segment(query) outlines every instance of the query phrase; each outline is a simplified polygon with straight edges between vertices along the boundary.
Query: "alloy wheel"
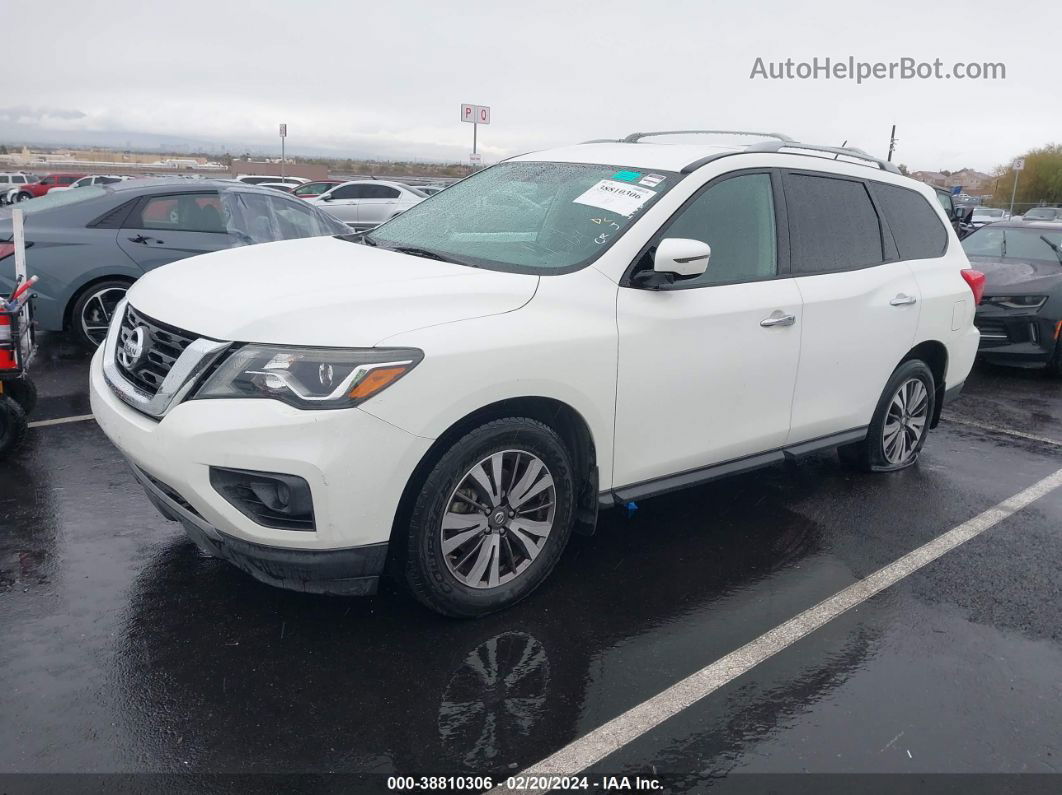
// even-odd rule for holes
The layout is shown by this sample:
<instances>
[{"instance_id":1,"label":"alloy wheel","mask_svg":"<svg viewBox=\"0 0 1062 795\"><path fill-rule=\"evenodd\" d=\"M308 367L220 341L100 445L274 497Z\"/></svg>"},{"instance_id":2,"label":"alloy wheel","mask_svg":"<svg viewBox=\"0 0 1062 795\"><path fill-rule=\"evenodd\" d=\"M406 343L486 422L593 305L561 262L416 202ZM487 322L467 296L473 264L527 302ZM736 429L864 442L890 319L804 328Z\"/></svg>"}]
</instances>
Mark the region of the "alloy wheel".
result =
<instances>
[{"instance_id":1,"label":"alloy wheel","mask_svg":"<svg viewBox=\"0 0 1062 795\"><path fill-rule=\"evenodd\" d=\"M917 452L918 446L926 430L929 406L929 393L923 381L917 378L911 378L901 384L890 401L882 432L882 450L887 461L892 465L901 465L909 462Z\"/></svg>"},{"instance_id":2,"label":"alloy wheel","mask_svg":"<svg viewBox=\"0 0 1062 795\"><path fill-rule=\"evenodd\" d=\"M523 573L539 555L553 530L556 505L556 488L550 471L539 457L524 450L506 450L495 453L479 462L464 475L447 501L440 528L441 547L447 568L459 582L471 588L484 589L494 588L512 581Z\"/></svg>"},{"instance_id":3,"label":"alloy wheel","mask_svg":"<svg viewBox=\"0 0 1062 795\"><path fill-rule=\"evenodd\" d=\"M82 309L80 321L84 336L94 344L98 346L106 339L108 329L116 308L127 292L127 288L115 287L109 287L92 294L84 304Z\"/></svg>"}]
</instances>

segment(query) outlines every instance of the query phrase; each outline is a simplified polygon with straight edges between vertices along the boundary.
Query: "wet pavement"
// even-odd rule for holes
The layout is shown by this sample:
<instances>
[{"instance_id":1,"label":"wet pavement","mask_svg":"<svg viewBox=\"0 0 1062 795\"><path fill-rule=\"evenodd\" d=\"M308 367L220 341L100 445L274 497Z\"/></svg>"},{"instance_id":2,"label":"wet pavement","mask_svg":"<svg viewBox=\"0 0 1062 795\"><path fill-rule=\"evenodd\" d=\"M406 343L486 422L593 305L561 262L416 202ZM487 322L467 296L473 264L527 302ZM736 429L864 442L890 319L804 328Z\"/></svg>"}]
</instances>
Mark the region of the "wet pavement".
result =
<instances>
[{"instance_id":1,"label":"wet pavement","mask_svg":"<svg viewBox=\"0 0 1062 795\"><path fill-rule=\"evenodd\" d=\"M91 421L35 428L21 453L0 466L0 772L489 774L500 777L517 772L780 623L1062 467L1062 383L1029 371L977 367L962 401L949 407L917 467L891 475L857 475L824 455L643 502L635 513L606 512L594 537L574 537L556 572L531 599L500 615L466 623L431 615L390 584L374 598L348 599L288 593L258 583L223 562L205 558L147 503L120 456ZM674 792L706 787L730 772L1060 772L1062 755L1062 490L1058 490L779 653L595 766L593 773L663 774ZM34 371L42 396L34 421L87 413L86 355L59 338L48 337ZM1042 441L979 427L1007 428Z\"/></svg>"}]
</instances>

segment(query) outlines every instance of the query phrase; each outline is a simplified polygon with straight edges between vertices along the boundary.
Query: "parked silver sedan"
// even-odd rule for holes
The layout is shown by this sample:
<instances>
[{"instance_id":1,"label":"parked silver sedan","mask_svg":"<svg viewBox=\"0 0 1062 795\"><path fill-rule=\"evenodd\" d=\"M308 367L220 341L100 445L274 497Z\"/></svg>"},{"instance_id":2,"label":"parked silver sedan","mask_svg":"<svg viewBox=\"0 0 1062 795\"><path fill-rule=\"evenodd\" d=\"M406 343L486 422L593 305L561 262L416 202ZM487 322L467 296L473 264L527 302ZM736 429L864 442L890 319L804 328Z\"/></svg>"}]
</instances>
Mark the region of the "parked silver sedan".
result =
<instances>
[{"instance_id":1,"label":"parked silver sedan","mask_svg":"<svg viewBox=\"0 0 1062 795\"><path fill-rule=\"evenodd\" d=\"M36 318L42 330L69 330L89 346L97 346L104 338L113 310L132 283L147 271L179 259L231 247L288 239L351 233L349 228L302 200L271 189L229 181L168 179L158 180L132 180L53 193L18 204L25 214L28 271L41 279L36 286ZM11 209L0 210L0 294L8 293L14 281Z\"/></svg>"},{"instance_id":2,"label":"parked silver sedan","mask_svg":"<svg viewBox=\"0 0 1062 795\"><path fill-rule=\"evenodd\" d=\"M317 197L307 200L311 204L315 205L356 230L371 229L393 218L428 197L418 190L402 183L380 180L357 180L339 184Z\"/></svg>"}]
</instances>

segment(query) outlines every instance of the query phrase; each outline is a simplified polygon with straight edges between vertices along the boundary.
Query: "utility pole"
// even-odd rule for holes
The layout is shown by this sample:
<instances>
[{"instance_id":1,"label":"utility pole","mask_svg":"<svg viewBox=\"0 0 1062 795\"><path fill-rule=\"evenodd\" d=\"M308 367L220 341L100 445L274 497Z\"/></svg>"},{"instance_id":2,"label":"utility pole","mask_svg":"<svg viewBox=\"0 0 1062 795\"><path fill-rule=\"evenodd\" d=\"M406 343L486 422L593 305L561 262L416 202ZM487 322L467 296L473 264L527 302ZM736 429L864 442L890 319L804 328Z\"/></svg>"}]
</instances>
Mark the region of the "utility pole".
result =
<instances>
[{"instance_id":1,"label":"utility pole","mask_svg":"<svg viewBox=\"0 0 1062 795\"><path fill-rule=\"evenodd\" d=\"M888 162L892 161L893 154L895 150L896 142L896 125L893 123L890 136L890 143L888 153Z\"/></svg>"}]
</instances>

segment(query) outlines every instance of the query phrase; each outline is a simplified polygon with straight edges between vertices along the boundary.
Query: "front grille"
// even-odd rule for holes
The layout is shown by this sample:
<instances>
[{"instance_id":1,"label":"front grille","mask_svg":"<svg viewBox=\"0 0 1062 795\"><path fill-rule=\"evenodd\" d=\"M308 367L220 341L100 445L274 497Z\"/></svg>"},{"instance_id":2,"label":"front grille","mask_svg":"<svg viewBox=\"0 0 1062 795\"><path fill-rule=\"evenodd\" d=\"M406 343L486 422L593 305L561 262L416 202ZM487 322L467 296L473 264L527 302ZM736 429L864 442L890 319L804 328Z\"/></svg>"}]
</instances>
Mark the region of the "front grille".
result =
<instances>
[{"instance_id":1,"label":"front grille","mask_svg":"<svg viewBox=\"0 0 1062 795\"><path fill-rule=\"evenodd\" d=\"M121 325L115 353L117 366L123 375L139 388L150 395L155 395L176 361L188 346L198 338L189 333L155 321L137 312L128 304ZM138 327L143 328L145 336L145 353L130 369L124 365L120 354L124 343L132 338Z\"/></svg>"}]
</instances>

